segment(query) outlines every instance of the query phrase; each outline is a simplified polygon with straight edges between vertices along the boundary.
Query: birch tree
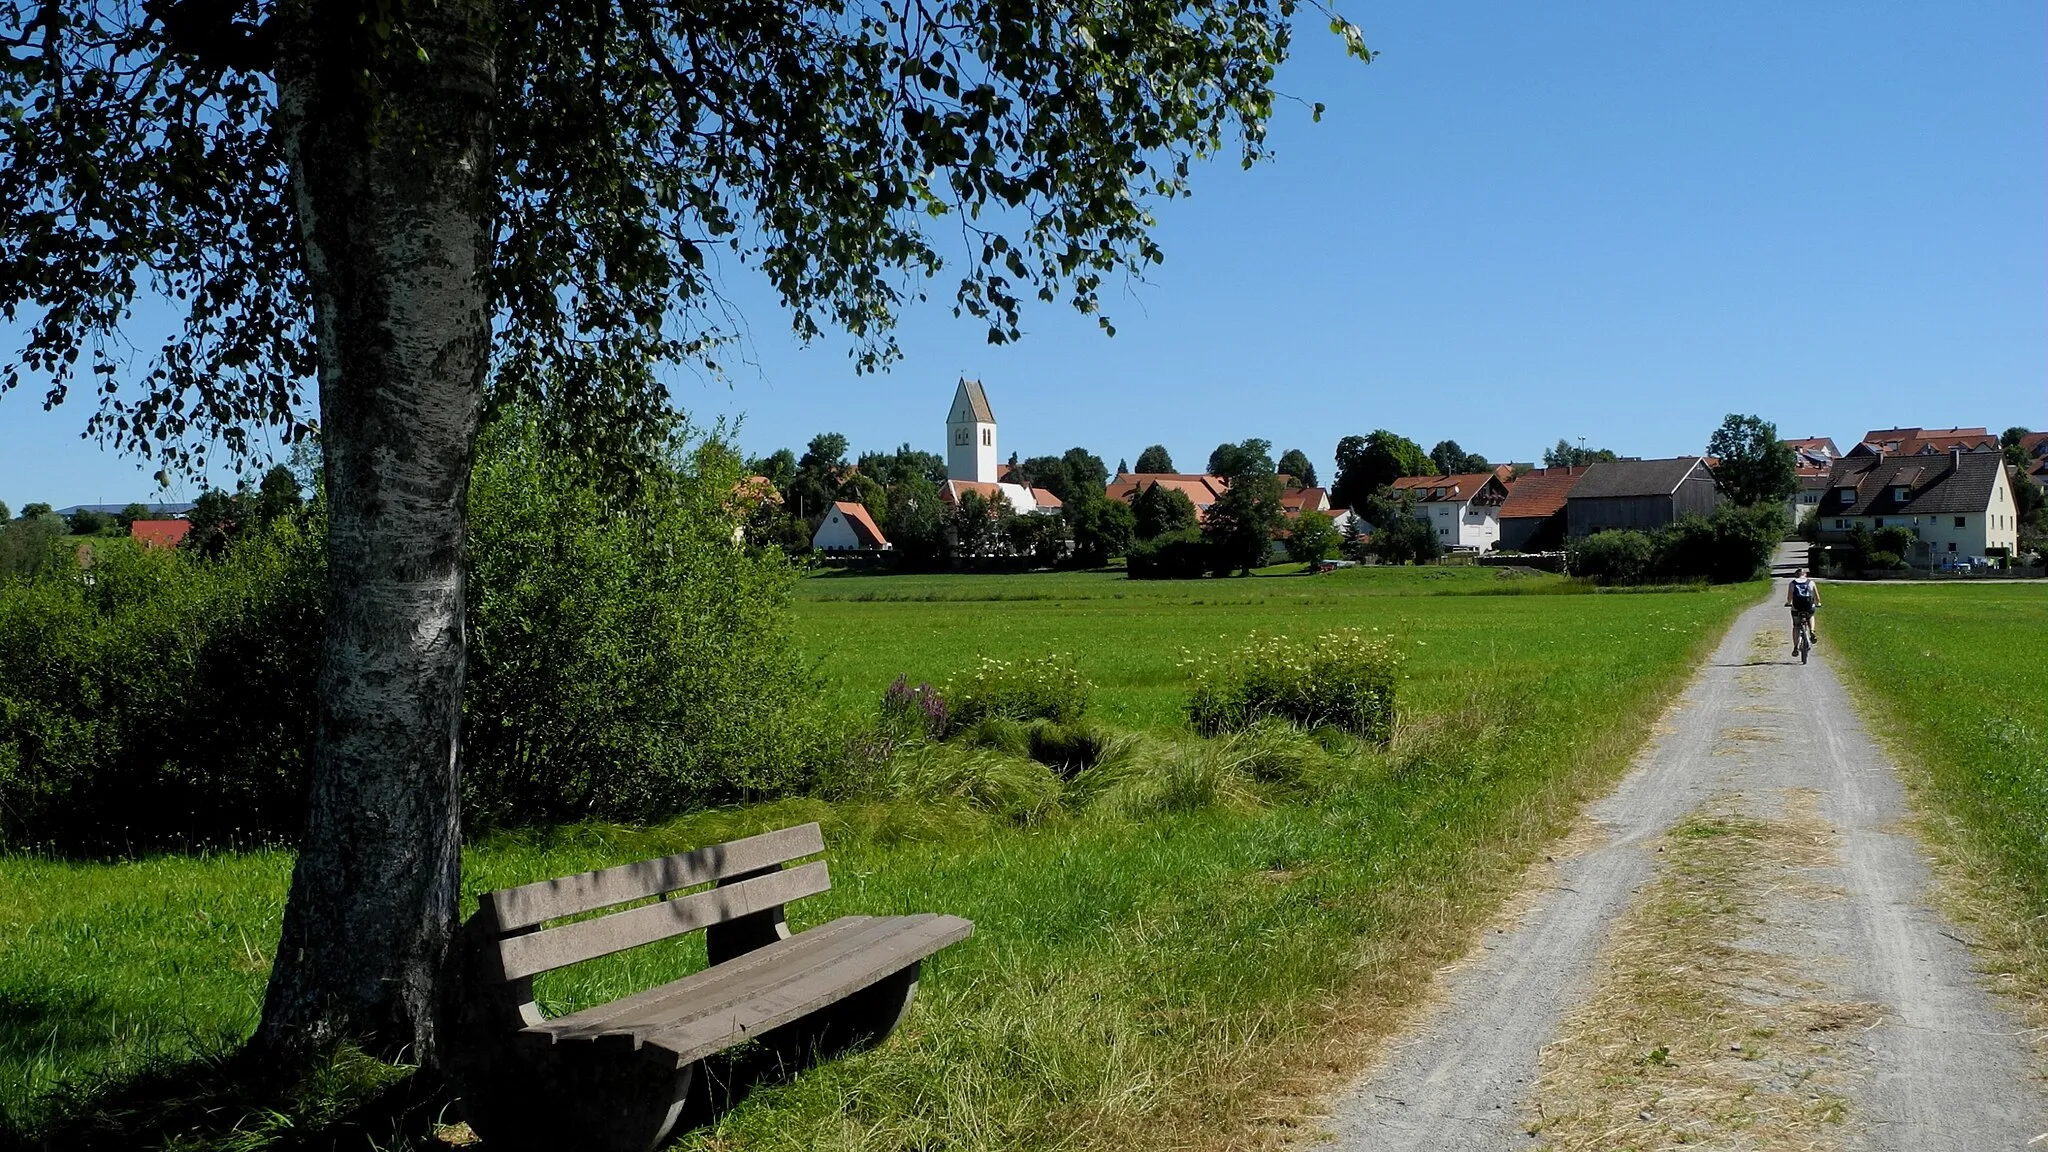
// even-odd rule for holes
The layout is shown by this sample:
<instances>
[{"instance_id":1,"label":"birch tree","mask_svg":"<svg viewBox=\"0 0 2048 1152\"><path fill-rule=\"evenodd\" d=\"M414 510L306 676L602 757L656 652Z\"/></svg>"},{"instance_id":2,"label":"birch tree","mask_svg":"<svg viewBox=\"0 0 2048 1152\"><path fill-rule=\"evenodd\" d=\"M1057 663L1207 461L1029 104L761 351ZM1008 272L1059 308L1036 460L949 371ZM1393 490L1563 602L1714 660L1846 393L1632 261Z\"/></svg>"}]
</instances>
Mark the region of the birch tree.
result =
<instances>
[{"instance_id":1,"label":"birch tree","mask_svg":"<svg viewBox=\"0 0 2048 1152\"><path fill-rule=\"evenodd\" d=\"M347 1036L433 1058L434 1010L458 895L465 497L474 437L487 404L530 400L550 415L550 433L602 465L628 470L667 424L664 366L694 362L713 372L732 330L719 276L763 275L802 339L843 331L860 370L895 360L892 326L901 309L935 289L995 344L1016 339L1024 301L1065 302L1114 330L1100 308L1103 285L1159 262L1151 206L1184 194L1192 165L1209 156L1264 160L1276 67L1289 55L1296 0L1159 0L1071 5L1004 0L534 0L0 0L0 311L21 338L0 393L32 384L48 405L83 402L87 432L180 471L318 433L329 509L330 576L308 811L257 1042L286 1056ZM134 306L149 296L170 302L178 324L160 347L131 349ZM1356 28L1318 9L1354 56L1369 57Z\"/></svg>"}]
</instances>

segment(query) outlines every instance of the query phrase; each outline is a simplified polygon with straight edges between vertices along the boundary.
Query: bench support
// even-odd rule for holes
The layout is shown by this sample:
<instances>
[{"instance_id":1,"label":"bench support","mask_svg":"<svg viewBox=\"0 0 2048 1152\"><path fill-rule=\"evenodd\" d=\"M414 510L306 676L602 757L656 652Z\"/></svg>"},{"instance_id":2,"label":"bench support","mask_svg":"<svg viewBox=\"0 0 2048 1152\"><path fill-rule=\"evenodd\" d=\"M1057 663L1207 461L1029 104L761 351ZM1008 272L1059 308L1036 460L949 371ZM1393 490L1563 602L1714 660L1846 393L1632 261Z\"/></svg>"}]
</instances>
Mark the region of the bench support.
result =
<instances>
[{"instance_id":1,"label":"bench support","mask_svg":"<svg viewBox=\"0 0 2048 1152\"><path fill-rule=\"evenodd\" d=\"M880 1044L895 1030L908 1013L917 985L922 962L913 962L910 966L819 1011L766 1034L761 1040L786 1064L795 1067Z\"/></svg>"}]
</instances>

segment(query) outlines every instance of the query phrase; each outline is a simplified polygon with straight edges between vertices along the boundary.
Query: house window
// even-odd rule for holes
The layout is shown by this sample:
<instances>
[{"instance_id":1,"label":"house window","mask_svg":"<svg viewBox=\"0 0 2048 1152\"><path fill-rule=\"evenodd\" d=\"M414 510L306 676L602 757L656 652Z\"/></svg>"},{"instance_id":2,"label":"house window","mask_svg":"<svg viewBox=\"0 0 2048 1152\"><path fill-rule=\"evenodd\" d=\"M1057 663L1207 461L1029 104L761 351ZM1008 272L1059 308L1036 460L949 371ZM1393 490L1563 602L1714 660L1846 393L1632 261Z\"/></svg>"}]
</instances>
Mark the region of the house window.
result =
<instances>
[{"instance_id":1,"label":"house window","mask_svg":"<svg viewBox=\"0 0 2048 1152\"><path fill-rule=\"evenodd\" d=\"M1957 551L1957 545L1953 540L1947 543L1947 551L1953 553Z\"/></svg>"},{"instance_id":2,"label":"house window","mask_svg":"<svg viewBox=\"0 0 2048 1152\"><path fill-rule=\"evenodd\" d=\"M1907 489L1903 486L1895 486L1892 491L1894 500L1902 503L1906 501L1907 497Z\"/></svg>"},{"instance_id":3,"label":"house window","mask_svg":"<svg viewBox=\"0 0 2048 1152\"><path fill-rule=\"evenodd\" d=\"M1836 527L1838 530L1848 528L1847 521L1843 519L1837 519L1836 523Z\"/></svg>"},{"instance_id":4,"label":"house window","mask_svg":"<svg viewBox=\"0 0 2048 1152\"><path fill-rule=\"evenodd\" d=\"M992 430L984 429L982 432L982 445L987 446L992 445Z\"/></svg>"},{"instance_id":5,"label":"house window","mask_svg":"<svg viewBox=\"0 0 2048 1152\"><path fill-rule=\"evenodd\" d=\"M1875 528L1882 528L1886 525L1883 517L1876 517L1873 522Z\"/></svg>"},{"instance_id":6,"label":"house window","mask_svg":"<svg viewBox=\"0 0 2048 1152\"><path fill-rule=\"evenodd\" d=\"M1958 516L1954 517L1954 527L1959 528L1963 528L1967 526L1967 516ZM1953 545L1950 549L1953 550Z\"/></svg>"}]
</instances>

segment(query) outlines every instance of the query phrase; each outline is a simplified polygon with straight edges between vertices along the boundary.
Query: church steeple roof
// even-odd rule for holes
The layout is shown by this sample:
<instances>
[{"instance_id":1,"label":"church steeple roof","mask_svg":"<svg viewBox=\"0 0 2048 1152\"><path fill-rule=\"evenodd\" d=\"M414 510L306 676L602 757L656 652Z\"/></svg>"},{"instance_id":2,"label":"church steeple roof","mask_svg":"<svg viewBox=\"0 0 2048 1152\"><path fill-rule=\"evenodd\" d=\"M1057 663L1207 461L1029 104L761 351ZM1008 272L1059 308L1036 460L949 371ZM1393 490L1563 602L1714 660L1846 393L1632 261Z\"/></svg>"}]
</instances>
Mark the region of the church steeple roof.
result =
<instances>
[{"instance_id":1,"label":"church steeple roof","mask_svg":"<svg viewBox=\"0 0 2048 1152\"><path fill-rule=\"evenodd\" d=\"M982 385L979 381L962 378L956 396L956 408L959 396L965 395L972 420L981 423L996 423Z\"/></svg>"}]
</instances>

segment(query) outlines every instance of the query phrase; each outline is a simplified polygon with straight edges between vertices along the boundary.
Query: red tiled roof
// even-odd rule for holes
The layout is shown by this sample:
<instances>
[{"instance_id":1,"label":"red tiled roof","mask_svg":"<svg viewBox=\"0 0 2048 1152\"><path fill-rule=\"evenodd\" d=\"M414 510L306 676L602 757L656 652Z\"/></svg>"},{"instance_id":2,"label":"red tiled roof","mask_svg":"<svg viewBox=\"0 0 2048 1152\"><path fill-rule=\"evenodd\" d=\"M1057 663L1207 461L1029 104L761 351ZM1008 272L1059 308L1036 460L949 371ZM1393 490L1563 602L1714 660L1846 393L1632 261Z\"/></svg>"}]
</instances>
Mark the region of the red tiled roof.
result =
<instances>
[{"instance_id":1,"label":"red tiled roof","mask_svg":"<svg viewBox=\"0 0 2048 1152\"><path fill-rule=\"evenodd\" d=\"M1283 508L1296 513L1306 510L1326 511L1327 490L1319 486L1284 490L1281 499Z\"/></svg>"},{"instance_id":2,"label":"red tiled roof","mask_svg":"<svg viewBox=\"0 0 2048 1152\"><path fill-rule=\"evenodd\" d=\"M1129 500L1155 483L1188 496L1198 509L1204 509L1217 501L1228 488L1228 482L1222 477L1192 474L1165 474L1121 473L1106 488L1105 495L1111 499Z\"/></svg>"},{"instance_id":3,"label":"red tiled roof","mask_svg":"<svg viewBox=\"0 0 2048 1152\"><path fill-rule=\"evenodd\" d=\"M1509 485L1509 494L1500 511L1501 519L1520 518L1542 519L1554 515L1563 509L1572 489L1587 470L1586 465L1532 469Z\"/></svg>"},{"instance_id":4,"label":"red tiled roof","mask_svg":"<svg viewBox=\"0 0 2048 1152\"><path fill-rule=\"evenodd\" d=\"M758 475L749 475L735 482L733 494L738 503L758 506L764 503L781 504L781 494L767 477Z\"/></svg>"},{"instance_id":5,"label":"red tiled roof","mask_svg":"<svg viewBox=\"0 0 2048 1152\"><path fill-rule=\"evenodd\" d=\"M1042 488L1033 487L1029 490L1035 502L1039 508L1062 508L1064 503L1049 491Z\"/></svg>"},{"instance_id":6,"label":"red tiled roof","mask_svg":"<svg viewBox=\"0 0 2048 1152\"><path fill-rule=\"evenodd\" d=\"M1452 475L1403 477L1395 479L1390 486L1397 491L1417 490L1419 499L1428 500L1435 489L1442 488L1446 490L1442 499L1449 499L1453 496L1467 502L1489 483L1501 485L1496 475L1490 471L1486 472Z\"/></svg>"},{"instance_id":7,"label":"red tiled roof","mask_svg":"<svg viewBox=\"0 0 2048 1152\"><path fill-rule=\"evenodd\" d=\"M1839 456L1839 450L1831 437L1814 437L1799 439L1788 439L1781 442L1786 446L1796 451L1823 451L1832 456Z\"/></svg>"},{"instance_id":8,"label":"red tiled roof","mask_svg":"<svg viewBox=\"0 0 2048 1152\"><path fill-rule=\"evenodd\" d=\"M856 502L836 501L833 506L846 520L853 531L861 548L881 548L889 543L864 506Z\"/></svg>"},{"instance_id":9,"label":"red tiled roof","mask_svg":"<svg viewBox=\"0 0 2048 1152\"><path fill-rule=\"evenodd\" d=\"M130 528L131 539L144 546L170 548L177 547L188 534L191 528L190 521L182 519L167 520L137 520L132 522Z\"/></svg>"}]
</instances>

